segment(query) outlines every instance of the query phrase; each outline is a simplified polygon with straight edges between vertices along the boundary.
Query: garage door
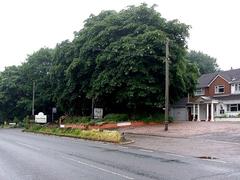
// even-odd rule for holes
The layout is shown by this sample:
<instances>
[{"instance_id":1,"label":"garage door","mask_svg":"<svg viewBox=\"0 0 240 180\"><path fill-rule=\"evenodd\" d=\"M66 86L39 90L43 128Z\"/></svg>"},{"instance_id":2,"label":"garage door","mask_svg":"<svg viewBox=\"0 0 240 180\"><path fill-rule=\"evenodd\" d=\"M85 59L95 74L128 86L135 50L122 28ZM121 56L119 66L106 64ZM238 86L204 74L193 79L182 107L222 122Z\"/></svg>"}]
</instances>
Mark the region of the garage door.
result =
<instances>
[{"instance_id":1,"label":"garage door","mask_svg":"<svg viewBox=\"0 0 240 180\"><path fill-rule=\"evenodd\" d=\"M174 120L180 121L184 121L188 120L187 113L187 109L185 108L173 108L173 113L172 113Z\"/></svg>"}]
</instances>

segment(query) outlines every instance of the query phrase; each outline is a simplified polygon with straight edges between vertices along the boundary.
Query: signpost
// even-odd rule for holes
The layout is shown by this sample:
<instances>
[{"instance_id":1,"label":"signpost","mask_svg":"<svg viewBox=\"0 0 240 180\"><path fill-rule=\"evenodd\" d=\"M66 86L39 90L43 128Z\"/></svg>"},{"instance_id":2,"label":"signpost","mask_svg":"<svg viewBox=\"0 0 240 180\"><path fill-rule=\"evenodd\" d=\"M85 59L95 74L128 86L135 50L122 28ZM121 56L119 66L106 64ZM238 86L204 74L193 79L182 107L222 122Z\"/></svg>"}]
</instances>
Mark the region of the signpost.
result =
<instances>
[{"instance_id":1,"label":"signpost","mask_svg":"<svg viewBox=\"0 0 240 180\"><path fill-rule=\"evenodd\" d=\"M103 108L94 108L94 119L102 119L103 117Z\"/></svg>"},{"instance_id":2,"label":"signpost","mask_svg":"<svg viewBox=\"0 0 240 180\"><path fill-rule=\"evenodd\" d=\"M35 123L40 123L44 124L47 123L47 116L45 115L43 114L45 113L39 112L38 115L35 115Z\"/></svg>"},{"instance_id":3,"label":"signpost","mask_svg":"<svg viewBox=\"0 0 240 180\"><path fill-rule=\"evenodd\" d=\"M54 114L58 113L57 112L57 108L55 107L53 107L52 110L52 123L54 120Z\"/></svg>"}]
</instances>

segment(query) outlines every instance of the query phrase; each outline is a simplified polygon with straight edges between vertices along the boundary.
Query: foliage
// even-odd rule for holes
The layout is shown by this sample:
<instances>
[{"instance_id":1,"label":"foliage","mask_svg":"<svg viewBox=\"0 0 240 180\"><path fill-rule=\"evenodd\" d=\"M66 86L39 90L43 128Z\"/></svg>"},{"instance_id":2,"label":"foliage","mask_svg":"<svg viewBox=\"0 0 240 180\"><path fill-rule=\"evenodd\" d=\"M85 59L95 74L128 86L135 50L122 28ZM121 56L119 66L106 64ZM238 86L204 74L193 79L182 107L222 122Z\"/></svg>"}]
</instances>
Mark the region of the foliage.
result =
<instances>
[{"instance_id":1,"label":"foliage","mask_svg":"<svg viewBox=\"0 0 240 180\"><path fill-rule=\"evenodd\" d=\"M62 136L73 137L77 138L93 140L100 141L110 142L119 143L121 140L121 134L117 131L110 131L106 130L102 131L96 130L85 130L66 128L50 128L45 126L37 125L33 125L28 129L24 131L31 132L47 134Z\"/></svg>"},{"instance_id":2,"label":"foliage","mask_svg":"<svg viewBox=\"0 0 240 180\"><path fill-rule=\"evenodd\" d=\"M103 121L108 122L118 122L127 121L129 119L127 114L108 114L104 117Z\"/></svg>"},{"instance_id":3,"label":"foliage","mask_svg":"<svg viewBox=\"0 0 240 180\"><path fill-rule=\"evenodd\" d=\"M23 120L23 124L25 129L28 129L30 126L30 120L29 116L26 116Z\"/></svg>"},{"instance_id":4,"label":"foliage","mask_svg":"<svg viewBox=\"0 0 240 180\"><path fill-rule=\"evenodd\" d=\"M69 124L73 123L71 124L81 123L85 124L90 122L91 118L92 117L84 116L83 117L77 116L67 116L64 120L64 122L65 124Z\"/></svg>"},{"instance_id":5,"label":"foliage","mask_svg":"<svg viewBox=\"0 0 240 180\"><path fill-rule=\"evenodd\" d=\"M194 63L198 66L200 74L204 74L211 73L215 72L219 70L218 63L217 65L216 59L208 55L201 52L194 51L190 51L188 54L188 57L187 57L190 62Z\"/></svg>"},{"instance_id":6,"label":"foliage","mask_svg":"<svg viewBox=\"0 0 240 180\"><path fill-rule=\"evenodd\" d=\"M103 11L98 15L91 15L85 22L84 26L79 32L75 32L73 41L66 40L56 45L55 49L42 48L27 57L26 61L21 66L10 66L0 73L0 111L1 121L10 120L12 121L15 117L22 121L27 115L31 114L33 82L36 86L35 103L35 112L43 112L44 114L51 115L52 107L57 107L59 115L66 114L72 117L77 116L89 116L91 113L92 101L95 107L104 107L105 113L120 113L135 114L164 106L165 76L165 45L167 37L170 41L170 101L173 102L193 91L197 82L198 74L197 66L187 60L187 44L186 40L189 35L189 26L176 20L167 21L164 17L153 8L143 4L139 6L131 6L119 12L113 11ZM83 119L74 118L69 120L73 122L88 122L89 118ZM115 117L118 122L123 117Z\"/></svg>"},{"instance_id":7,"label":"foliage","mask_svg":"<svg viewBox=\"0 0 240 180\"><path fill-rule=\"evenodd\" d=\"M145 123L154 122L164 122L165 118L165 115L161 113L153 113L155 114L150 115L152 114L139 114L135 116L133 120L142 121L147 122ZM173 122L173 118L171 117L168 118L169 122Z\"/></svg>"}]
</instances>

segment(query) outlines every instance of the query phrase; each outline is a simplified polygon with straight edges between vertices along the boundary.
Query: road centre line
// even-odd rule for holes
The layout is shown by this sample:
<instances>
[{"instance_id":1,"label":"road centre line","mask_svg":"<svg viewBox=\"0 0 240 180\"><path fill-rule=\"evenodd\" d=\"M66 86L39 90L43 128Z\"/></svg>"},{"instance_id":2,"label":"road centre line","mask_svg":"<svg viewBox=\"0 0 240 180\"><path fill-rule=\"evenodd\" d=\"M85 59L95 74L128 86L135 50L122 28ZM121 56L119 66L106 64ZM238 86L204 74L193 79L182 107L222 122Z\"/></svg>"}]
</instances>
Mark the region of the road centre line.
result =
<instances>
[{"instance_id":1,"label":"road centre line","mask_svg":"<svg viewBox=\"0 0 240 180\"><path fill-rule=\"evenodd\" d=\"M63 156L62 156L63 158L77 163L93 168L104 172L118 176L119 176L126 179L133 180L134 178L121 174L114 172L110 170L105 169L94 165L90 164L77 160Z\"/></svg>"},{"instance_id":2,"label":"road centre line","mask_svg":"<svg viewBox=\"0 0 240 180\"><path fill-rule=\"evenodd\" d=\"M17 144L27 147L31 149L40 151L40 148L35 147L31 145L19 142L16 142Z\"/></svg>"}]
</instances>

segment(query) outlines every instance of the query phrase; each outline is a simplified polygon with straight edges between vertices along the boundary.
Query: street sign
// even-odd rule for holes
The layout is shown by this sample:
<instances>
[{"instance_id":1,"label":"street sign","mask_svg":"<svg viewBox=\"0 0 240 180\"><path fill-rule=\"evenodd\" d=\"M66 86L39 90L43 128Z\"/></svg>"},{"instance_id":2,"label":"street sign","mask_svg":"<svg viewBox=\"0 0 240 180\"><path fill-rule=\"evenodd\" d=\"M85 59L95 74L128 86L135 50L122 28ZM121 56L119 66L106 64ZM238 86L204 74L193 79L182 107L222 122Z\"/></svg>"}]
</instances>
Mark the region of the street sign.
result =
<instances>
[{"instance_id":1,"label":"street sign","mask_svg":"<svg viewBox=\"0 0 240 180\"><path fill-rule=\"evenodd\" d=\"M94 108L94 119L102 119L103 117L103 108Z\"/></svg>"}]
</instances>

